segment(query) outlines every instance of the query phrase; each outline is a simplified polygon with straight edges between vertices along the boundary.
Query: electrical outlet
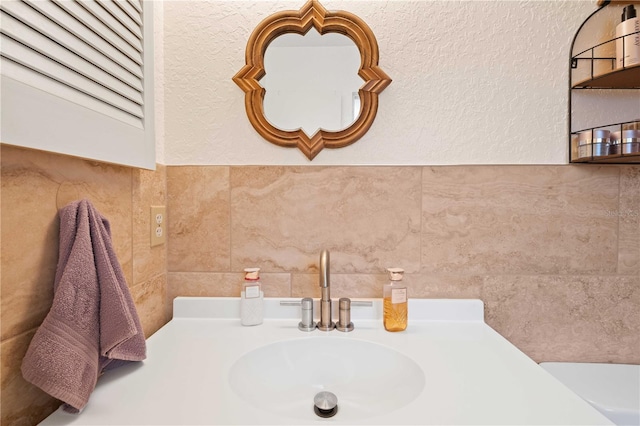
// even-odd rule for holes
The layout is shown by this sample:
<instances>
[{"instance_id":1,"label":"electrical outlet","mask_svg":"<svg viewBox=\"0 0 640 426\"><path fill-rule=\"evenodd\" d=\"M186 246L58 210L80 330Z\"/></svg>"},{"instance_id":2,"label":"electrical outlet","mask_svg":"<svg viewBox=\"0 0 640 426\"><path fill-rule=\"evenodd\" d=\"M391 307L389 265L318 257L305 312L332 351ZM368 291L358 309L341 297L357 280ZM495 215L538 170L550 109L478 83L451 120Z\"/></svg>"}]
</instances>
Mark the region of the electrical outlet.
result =
<instances>
[{"instance_id":1,"label":"electrical outlet","mask_svg":"<svg viewBox=\"0 0 640 426\"><path fill-rule=\"evenodd\" d=\"M151 247L157 246L165 243L166 239L166 232L167 228L166 223L166 206L151 206L150 235Z\"/></svg>"}]
</instances>

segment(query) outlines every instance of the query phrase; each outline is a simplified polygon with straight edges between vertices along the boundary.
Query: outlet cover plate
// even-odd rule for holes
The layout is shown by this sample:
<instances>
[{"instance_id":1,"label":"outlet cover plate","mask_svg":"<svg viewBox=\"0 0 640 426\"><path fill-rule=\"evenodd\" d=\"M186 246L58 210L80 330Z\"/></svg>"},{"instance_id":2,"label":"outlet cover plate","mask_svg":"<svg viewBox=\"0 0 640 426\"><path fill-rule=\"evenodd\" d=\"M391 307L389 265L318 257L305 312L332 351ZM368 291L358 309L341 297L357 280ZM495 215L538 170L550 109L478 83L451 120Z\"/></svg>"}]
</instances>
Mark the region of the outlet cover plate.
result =
<instances>
[{"instance_id":1,"label":"outlet cover plate","mask_svg":"<svg viewBox=\"0 0 640 426\"><path fill-rule=\"evenodd\" d=\"M150 225L150 235L151 247L152 247L164 244L166 241L167 226L166 225L166 206L151 206Z\"/></svg>"}]
</instances>

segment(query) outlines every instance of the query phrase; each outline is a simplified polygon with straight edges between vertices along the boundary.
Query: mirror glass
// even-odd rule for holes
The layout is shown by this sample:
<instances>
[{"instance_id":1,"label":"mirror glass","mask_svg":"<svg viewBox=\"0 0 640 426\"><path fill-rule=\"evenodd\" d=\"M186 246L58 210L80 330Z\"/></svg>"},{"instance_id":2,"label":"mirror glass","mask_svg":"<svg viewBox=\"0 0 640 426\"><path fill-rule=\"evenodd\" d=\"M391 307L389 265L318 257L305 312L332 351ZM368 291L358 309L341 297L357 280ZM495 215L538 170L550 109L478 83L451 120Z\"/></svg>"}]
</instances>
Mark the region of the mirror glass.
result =
<instances>
[{"instance_id":1,"label":"mirror glass","mask_svg":"<svg viewBox=\"0 0 640 426\"><path fill-rule=\"evenodd\" d=\"M302 129L309 137L320 129L331 131L341 131L354 123L360 113L360 98L357 91L365 81L357 75L361 64L360 51L351 38L339 33L329 33L322 35L312 27L305 35L290 33L283 34L274 39L268 46L264 56L265 74L259 81L261 86L265 88L264 109L266 118L274 127L284 130L293 130Z\"/></svg>"}]
</instances>

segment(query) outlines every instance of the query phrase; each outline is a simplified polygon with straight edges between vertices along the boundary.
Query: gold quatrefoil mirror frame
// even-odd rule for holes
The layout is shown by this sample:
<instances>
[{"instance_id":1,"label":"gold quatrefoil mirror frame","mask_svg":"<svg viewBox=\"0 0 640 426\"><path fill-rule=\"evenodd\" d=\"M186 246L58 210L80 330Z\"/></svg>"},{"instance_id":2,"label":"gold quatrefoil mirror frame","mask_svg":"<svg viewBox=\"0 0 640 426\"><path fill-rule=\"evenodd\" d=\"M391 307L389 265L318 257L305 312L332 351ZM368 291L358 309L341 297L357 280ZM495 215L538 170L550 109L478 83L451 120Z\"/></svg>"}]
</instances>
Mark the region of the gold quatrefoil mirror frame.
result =
<instances>
[{"instance_id":1,"label":"gold quatrefoil mirror frame","mask_svg":"<svg viewBox=\"0 0 640 426\"><path fill-rule=\"evenodd\" d=\"M379 55L377 42L372 31L363 20L351 13L343 11L328 11L316 0L310 0L298 11L282 11L269 16L258 25L252 33L248 41L245 54L246 65L233 77L233 81L245 92L245 105L248 118L255 130L269 142L284 147L298 147L310 161L324 148L341 148L354 143L366 133L374 121L378 107L378 96L392 81L389 77L378 65ZM360 52L361 61L358 74L365 82L359 89L360 105L360 112L356 120L347 128L337 131L328 131L320 129L310 137L300 129L289 131L276 128L266 119L264 111L264 99L266 91L258 82L265 75L264 58L267 47L275 38L286 33L295 33L304 35L313 27L320 35L333 32L342 34L354 41Z\"/></svg>"}]
</instances>

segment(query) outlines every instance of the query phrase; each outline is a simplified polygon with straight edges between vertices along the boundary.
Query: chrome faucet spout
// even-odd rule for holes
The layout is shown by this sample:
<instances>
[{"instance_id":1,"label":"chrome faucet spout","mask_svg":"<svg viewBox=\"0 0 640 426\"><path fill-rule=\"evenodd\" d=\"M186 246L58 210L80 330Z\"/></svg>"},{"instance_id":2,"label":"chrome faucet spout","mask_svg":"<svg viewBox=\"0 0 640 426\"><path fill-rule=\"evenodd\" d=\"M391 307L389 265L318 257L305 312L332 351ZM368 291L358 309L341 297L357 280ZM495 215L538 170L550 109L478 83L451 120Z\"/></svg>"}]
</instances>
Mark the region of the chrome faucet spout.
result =
<instances>
[{"instance_id":1,"label":"chrome faucet spout","mask_svg":"<svg viewBox=\"0 0 640 426\"><path fill-rule=\"evenodd\" d=\"M319 268L319 284L322 290L322 294L320 302L320 320L317 326L319 330L326 331L331 331L336 325L332 322L330 290L330 256L328 250L323 250L320 255Z\"/></svg>"},{"instance_id":2,"label":"chrome faucet spout","mask_svg":"<svg viewBox=\"0 0 640 426\"><path fill-rule=\"evenodd\" d=\"M329 272L330 264L330 256L328 250L323 250L320 255L319 267L320 277L319 283L321 288L329 288L330 284Z\"/></svg>"}]
</instances>

